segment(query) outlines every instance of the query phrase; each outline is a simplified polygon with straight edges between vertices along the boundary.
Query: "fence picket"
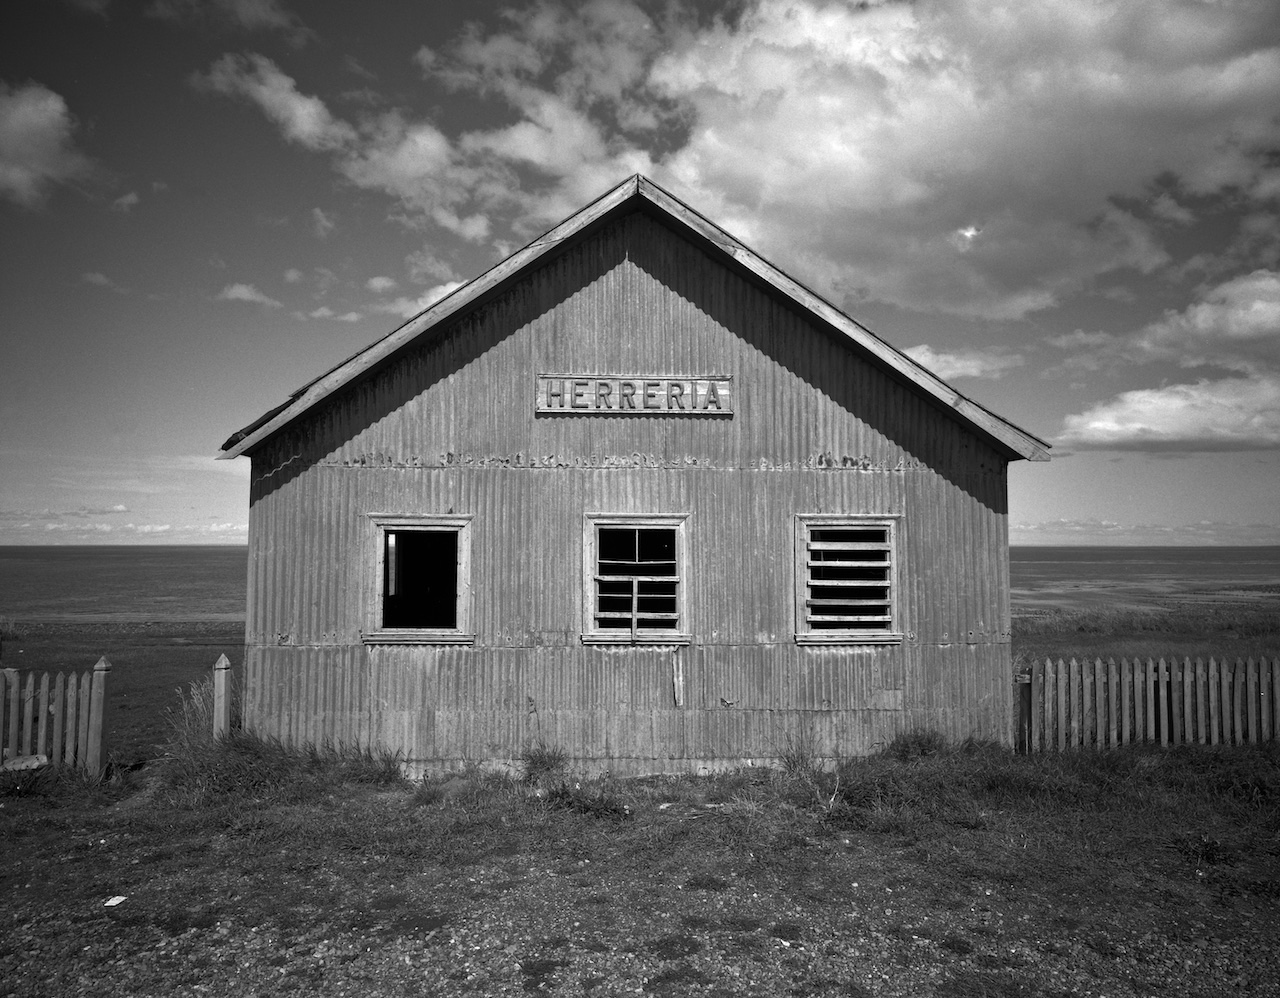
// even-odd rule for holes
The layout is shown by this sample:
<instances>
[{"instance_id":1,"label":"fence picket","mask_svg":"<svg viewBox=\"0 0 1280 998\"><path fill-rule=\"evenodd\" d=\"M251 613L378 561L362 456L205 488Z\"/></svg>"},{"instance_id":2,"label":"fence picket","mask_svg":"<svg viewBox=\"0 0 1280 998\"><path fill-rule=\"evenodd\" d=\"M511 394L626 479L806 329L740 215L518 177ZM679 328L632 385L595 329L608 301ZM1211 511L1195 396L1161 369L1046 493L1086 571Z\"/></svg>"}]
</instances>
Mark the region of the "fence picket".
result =
<instances>
[{"instance_id":1,"label":"fence picket","mask_svg":"<svg viewBox=\"0 0 1280 998\"><path fill-rule=\"evenodd\" d=\"M1117 666L1113 658L1109 658L1107 663L1108 681L1108 709L1109 731L1109 746L1115 748L1118 744L1118 718L1120 678Z\"/></svg>"},{"instance_id":2,"label":"fence picket","mask_svg":"<svg viewBox=\"0 0 1280 998\"><path fill-rule=\"evenodd\" d=\"M1131 664L1132 677L1134 686L1133 695L1134 720L1133 737L1133 743L1138 743L1144 741L1145 721L1145 714L1144 709L1145 701L1143 675L1140 661L1135 658Z\"/></svg>"},{"instance_id":3,"label":"fence picket","mask_svg":"<svg viewBox=\"0 0 1280 998\"><path fill-rule=\"evenodd\" d=\"M1106 745L1107 709L1107 673L1101 659L1093 659L1093 730L1094 738L1093 745L1099 749L1105 749Z\"/></svg>"},{"instance_id":4,"label":"fence picket","mask_svg":"<svg viewBox=\"0 0 1280 998\"><path fill-rule=\"evenodd\" d=\"M1245 671L1244 662L1237 658L1234 676L1233 688L1233 716L1235 731L1235 745L1244 744L1245 737L1244 724L1244 706L1243 702L1245 689Z\"/></svg>"},{"instance_id":5,"label":"fence picket","mask_svg":"<svg viewBox=\"0 0 1280 998\"><path fill-rule=\"evenodd\" d=\"M1249 744L1254 744L1258 742L1259 714L1258 680L1258 669L1256 661L1252 657L1247 660L1246 669L1247 695L1247 735Z\"/></svg>"},{"instance_id":6,"label":"fence picket","mask_svg":"<svg viewBox=\"0 0 1280 998\"><path fill-rule=\"evenodd\" d=\"M1081 669L1077 660L1073 657L1069 662L1070 680L1070 717L1071 730L1070 743L1073 748L1079 748L1082 742L1081 715L1082 702L1081 697Z\"/></svg>"},{"instance_id":7,"label":"fence picket","mask_svg":"<svg viewBox=\"0 0 1280 998\"><path fill-rule=\"evenodd\" d=\"M65 681L63 673L59 672L55 677L52 700L53 720L53 728L50 761L53 766L58 766L62 763L65 712Z\"/></svg>"},{"instance_id":8,"label":"fence picket","mask_svg":"<svg viewBox=\"0 0 1280 998\"><path fill-rule=\"evenodd\" d=\"M1210 721L1210 744L1215 745L1219 744L1221 740L1220 678L1219 677L1219 667L1217 661L1211 656L1208 665L1208 674L1207 678L1208 686Z\"/></svg>"},{"instance_id":9,"label":"fence picket","mask_svg":"<svg viewBox=\"0 0 1280 998\"><path fill-rule=\"evenodd\" d=\"M1157 664L1157 699L1159 715L1159 733L1162 746L1166 747L1170 744L1168 692L1169 680L1167 665L1162 657Z\"/></svg>"},{"instance_id":10,"label":"fence picket","mask_svg":"<svg viewBox=\"0 0 1280 998\"><path fill-rule=\"evenodd\" d=\"M63 761L65 765L72 766L77 762L76 755L76 740L78 696L77 678L75 673L71 671L66 686L66 696L64 736L64 748Z\"/></svg>"},{"instance_id":11,"label":"fence picket","mask_svg":"<svg viewBox=\"0 0 1280 998\"><path fill-rule=\"evenodd\" d=\"M1149 657L1146 662L1146 684L1145 688L1146 700L1146 742L1154 742L1157 736L1156 719L1155 711L1156 707L1156 694L1157 680L1155 663Z\"/></svg>"},{"instance_id":12,"label":"fence picket","mask_svg":"<svg viewBox=\"0 0 1280 998\"><path fill-rule=\"evenodd\" d=\"M1131 723L1133 683L1132 669L1127 659L1122 658L1120 665L1121 702L1121 721L1120 736L1122 746L1131 744L1132 727Z\"/></svg>"},{"instance_id":13,"label":"fence picket","mask_svg":"<svg viewBox=\"0 0 1280 998\"><path fill-rule=\"evenodd\" d=\"M1029 752L1041 752L1041 740L1044 734L1044 722L1047 718L1047 709L1042 709L1042 702L1044 698L1044 668L1038 661L1033 661L1031 669L1031 727Z\"/></svg>"},{"instance_id":14,"label":"fence picket","mask_svg":"<svg viewBox=\"0 0 1280 998\"><path fill-rule=\"evenodd\" d=\"M1182 695L1181 700L1181 744L1191 744L1195 739L1193 715L1194 705L1194 696L1193 692L1194 676L1193 666L1189 657L1184 657L1181 676Z\"/></svg>"},{"instance_id":15,"label":"fence picket","mask_svg":"<svg viewBox=\"0 0 1280 998\"><path fill-rule=\"evenodd\" d=\"M0 763L8 755L7 742L7 734L9 729L8 714L6 709L7 697L10 675L10 670L0 669Z\"/></svg>"},{"instance_id":16,"label":"fence picket","mask_svg":"<svg viewBox=\"0 0 1280 998\"><path fill-rule=\"evenodd\" d=\"M87 671L81 675L80 680L77 726L77 765L83 769L87 761L87 753L90 717L91 687L91 673Z\"/></svg>"},{"instance_id":17,"label":"fence picket","mask_svg":"<svg viewBox=\"0 0 1280 998\"><path fill-rule=\"evenodd\" d=\"M1232 694L1231 669L1230 662L1225 658L1219 662L1220 672L1220 688L1222 727L1222 744L1231 744L1233 735L1232 730Z\"/></svg>"},{"instance_id":18,"label":"fence picket","mask_svg":"<svg viewBox=\"0 0 1280 998\"><path fill-rule=\"evenodd\" d=\"M1207 676L1205 664L1201 658L1197 658L1195 664L1196 733L1199 744L1206 744L1207 740L1206 719L1206 682Z\"/></svg>"},{"instance_id":19,"label":"fence picket","mask_svg":"<svg viewBox=\"0 0 1280 998\"><path fill-rule=\"evenodd\" d=\"M1268 741L1272 740L1271 707L1272 694L1271 683L1271 671L1265 658L1259 660L1259 736L1261 741Z\"/></svg>"},{"instance_id":20,"label":"fence picket","mask_svg":"<svg viewBox=\"0 0 1280 998\"><path fill-rule=\"evenodd\" d=\"M1055 690L1057 721L1056 727L1057 735L1057 742L1059 751L1065 750L1067 743L1067 723L1066 719L1067 685L1066 667L1060 658L1055 669Z\"/></svg>"},{"instance_id":21,"label":"fence picket","mask_svg":"<svg viewBox=\"0 0 1280 998\"><path fill-rule=\"evenodd\" d=\"M1271 737L1280 740L1280 658L1271 658Z\"/></svg>"},{"instance_id":22,"label":"fence picket","mask_svg":"<svg viewBox=\"0 0 1280 998\"><path fill-rule=\"evenodd\" d=\"M37 702L37 713L38 717L36 747L36 754L47 756L48 743L49 697L49 677L47 672L42 674L38 689Z\"/></svg>"},{"instance_id":23,"label":"fence picket","mask_svg":"<svg viewBox=\"0 0 1280 998\"><path fill-rule=\"evenodd\" d=\"M23 725L21 743L21 755L29 757L32 753L35 689L35 673L28 673L22 696L22 711Z\"/></svg>"},{"instance_id":24,"label":"fence picket","mask_svg":"<svg viewBox=\"0 0 1280 998\"><path fill-rule=\"evenodd\" d=\"M1181 681L1182 673L1176 658L1171 658L1168 664L1169 670L1169 700L1168 711L1163 717L1169 729L1169 737L1168 744L1180 745L1184 741L1182 719L1182 685Z\"/></svg>"},{"instance_id":25,"label":"fence picket","mask_svg":"<svg viewBox=\"0 0 1280 998\"><path fill-rule=\"evenodd\" d=\"M104 655L95 665L91 678L91 702L86 753L86 772L96 778L102 771L102 750L105 731L107 683L111 667L110 663Z\"/></svg>"},{"instance_id":26,"label":"fence picket","mask_svg":"<svg viewBox=\"0 0 1280 998\"><path fill-rule=\"evenodd\" d=\"M1081 662L1081 688L1082 708L1081 737L1080 746L1086 748L1091 746L1095 721L1093 689L1094 671L1093 664L1086 659Z\"/></svg>"}]
</instances>

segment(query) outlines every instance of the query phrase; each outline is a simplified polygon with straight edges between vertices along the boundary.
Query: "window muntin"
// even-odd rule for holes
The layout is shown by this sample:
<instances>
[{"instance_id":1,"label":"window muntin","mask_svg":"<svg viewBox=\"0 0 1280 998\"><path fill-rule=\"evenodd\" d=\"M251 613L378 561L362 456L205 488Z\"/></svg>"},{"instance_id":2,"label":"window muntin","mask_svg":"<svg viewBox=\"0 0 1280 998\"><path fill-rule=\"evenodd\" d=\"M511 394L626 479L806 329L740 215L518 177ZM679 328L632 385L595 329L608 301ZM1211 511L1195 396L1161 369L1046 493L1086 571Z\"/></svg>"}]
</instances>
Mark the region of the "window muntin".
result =
<instances>
[{"instance_id":1,"label":"window muntin","mask_svg":"<svg viewBox=\"0 0 1280 998\"><path fill-rule=\"evenodd\" d=\"M588 515L584 532L584 641L604 643L686 643L689 639L685 622L684 517L626 518Z\"/></svg>"},{"instance_id":2,"label":"window muntin","mask_svg":"<svg viewBox=\"0 0 1280 998\"><path fill-rule=\"evenodd\" d=\"M893 519L862 517L812 515L797 517L796 552L796 638L803 643L889 643L901 640L896 611L896 590L895 523Z\"/></svg>"},{"instance_id":3,"label":"window muntin","mask_svg":"<svg viewBox=\"0 0 1280 998\"><path fill-rule=\"evenodd\" d=\"M376 592L371 595L364 638L368 643L471 643L474 639L470 624L470 516L399 516L376 514L371 518L377 531Z\"/></svg>"}]
</instances>

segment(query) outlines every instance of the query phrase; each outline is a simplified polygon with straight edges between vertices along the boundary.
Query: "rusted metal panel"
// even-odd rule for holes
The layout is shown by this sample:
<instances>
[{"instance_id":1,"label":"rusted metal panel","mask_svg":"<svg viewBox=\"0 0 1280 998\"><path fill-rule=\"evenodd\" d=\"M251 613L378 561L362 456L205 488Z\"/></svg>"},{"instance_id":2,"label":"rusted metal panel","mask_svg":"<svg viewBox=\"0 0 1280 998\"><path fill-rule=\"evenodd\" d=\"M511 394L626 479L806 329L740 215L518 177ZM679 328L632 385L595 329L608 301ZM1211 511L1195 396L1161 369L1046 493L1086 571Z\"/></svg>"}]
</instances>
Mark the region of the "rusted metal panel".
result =
<instances>
[{"instance_id":1,"label":"rusted metal panel","mask_svg":"<svg viewBox=\"0 0 1280 998\"><path fill-rule=\"evenodd\" d=\"M559 741L576 757L614 759L634 770L777 756L776 739L812 726L829 752L863 752L911 725L926 724L950 736L1008 737L1008 589L1005 458L939 408L774 298L642 215L621 219L458 323L456 329L333 397L314 419L298 421L253 452L245 710L254 728L289 741L358 740L400 749L414 765L515 756L536 737ZM585 513L687 515L690 646L641 648L582 645L582 545ZM794 516L799 513L857 513L898 517L900 645L801 647L794 642ZM471 515L474 647L364 645L377 602L376 529L369 513ZM732 419L538 417L532 396L537 371L725 372L734 379Z\"/></svg>"}]
</instances>

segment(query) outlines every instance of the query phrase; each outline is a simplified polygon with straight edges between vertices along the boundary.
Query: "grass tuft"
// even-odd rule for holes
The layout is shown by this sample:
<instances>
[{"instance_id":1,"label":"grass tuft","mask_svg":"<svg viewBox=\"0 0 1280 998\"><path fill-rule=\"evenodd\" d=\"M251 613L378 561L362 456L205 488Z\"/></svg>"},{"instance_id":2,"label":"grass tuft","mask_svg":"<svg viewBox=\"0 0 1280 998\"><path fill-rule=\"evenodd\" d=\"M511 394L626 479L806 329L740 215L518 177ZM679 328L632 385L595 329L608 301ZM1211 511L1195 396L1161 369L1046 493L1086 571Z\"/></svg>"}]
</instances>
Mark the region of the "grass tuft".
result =
<instances>
[{"instance_id":1,"label":"grass tuft","mask_svg":"<svg viewBox=\"0 0 1280 998\"><path fill-rule=\"evenodd\" d=\"M523 782L536 785L562 780L565 776L569 758L567 751L562 746L550 744L539 739L521 751L521 762L523 769Z\"/></svg>"},{"instance_id":2,"label":"grass tuft","mask_svg":"<svg viewBox=\"0 0 1280 998\"><path fill-rule=\"evenodd\" d=\"M556 809L570 811L591 817L619 821L632 817L632 810L603 784L592 787L583 788L581 784L570 787L566 784L549 791L544 799L547 806Z\"/></svg>"},{"instance_id":3,"label":"grass tuft","mask_svg":"<svg viewBox=\"0 0 1280 998\"><path fill-rule=\"evenodd\" d=\"M897 734L883 750L883 754L899 761L906 761L925 758L939 754L947 749L946 739L939 733L929 729L918 728L907 732Z\"/></svg>"},{"instance_id":4,"label":"grass tuft","mask_svg":"<svg viewBox=\"0 0 1280 998\"><path fill-rule=\"evenodd\" d=\"M802 728L798 731L785 731L783 737L783 742L779 750L779 756L784 772L792 776L813 774L821 769L821 762L817 755L815 734L812 728Z\"/></svg>"},{"instance_id":5,"label":"grass tuft","mask_svg":"<svg viewBox=\"0 0 1280 998\"><path fill-rule=\"evenodd\" d=\"M23 640L24 636L18 624L12 617L0 615L0 642L7 640L18 641Z\"/></svg>"}]
</instances>

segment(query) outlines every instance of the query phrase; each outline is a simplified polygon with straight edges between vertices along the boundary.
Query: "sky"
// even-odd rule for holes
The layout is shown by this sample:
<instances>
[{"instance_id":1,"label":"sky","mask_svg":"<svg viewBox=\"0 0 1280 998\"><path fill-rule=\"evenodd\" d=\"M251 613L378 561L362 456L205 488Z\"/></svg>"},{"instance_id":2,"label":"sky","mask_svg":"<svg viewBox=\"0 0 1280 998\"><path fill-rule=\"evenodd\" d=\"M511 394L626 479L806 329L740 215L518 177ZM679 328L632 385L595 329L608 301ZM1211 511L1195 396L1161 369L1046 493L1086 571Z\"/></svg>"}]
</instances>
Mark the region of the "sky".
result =
<instances>
[{"instance_id":1,"label":"sky","mask_svg":"<svg viewBox=\"0 0 1280 998\"><path fill-rule=\"evenodd\" d=\"M1280 7L1271 0L1087 0L888 2L623 0L476 2L453 0L6 0L0 7L0 543L246 543L248 460L215 461L221 442L287 396L634 173L646 175L970 397L1053 444L1053 461L1010 467L1010 537L1014 544L1280 544Z\"/></svg>"}]
</instances>

